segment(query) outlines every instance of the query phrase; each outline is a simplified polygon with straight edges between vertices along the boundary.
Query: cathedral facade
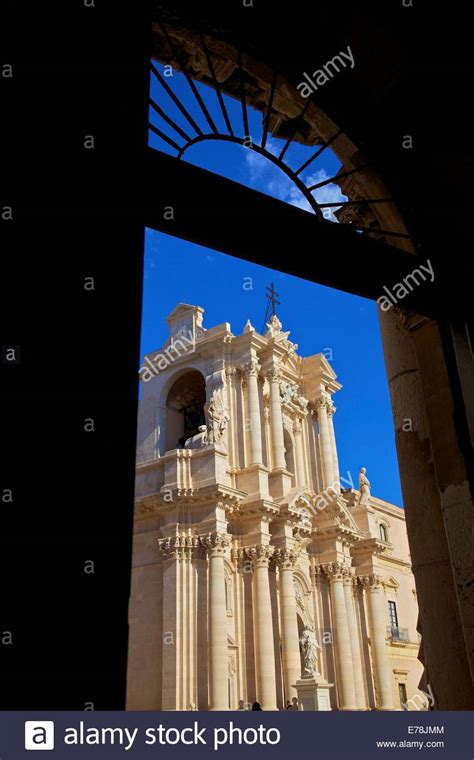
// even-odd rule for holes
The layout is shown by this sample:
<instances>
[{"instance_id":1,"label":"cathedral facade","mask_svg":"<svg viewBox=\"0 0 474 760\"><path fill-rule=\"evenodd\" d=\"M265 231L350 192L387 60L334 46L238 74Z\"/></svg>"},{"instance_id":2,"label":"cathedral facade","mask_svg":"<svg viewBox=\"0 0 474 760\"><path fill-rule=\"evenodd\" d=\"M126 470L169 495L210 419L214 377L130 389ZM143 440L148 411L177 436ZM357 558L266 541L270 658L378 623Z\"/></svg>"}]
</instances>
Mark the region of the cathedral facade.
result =
<instances>
[{"instance_id":1,"label":"cathedral facade","mask_svg":"<svg viewBox=\"0 0 474 760\"><path fill-rule=\"evenodd\" d=\"M234 334L228 322L205 329L202 308L180 303L167 318L170 336L162 348L146 356L141 371L141 395L138 432L132 583L129 616L128 710L228 710L257 700L265 711L282 709L298 695L296 684L305 673L305 642L314 641L313 674L329 684L330 708L341 710L398 710L413 704L423 668L418 660L417 605L403 510L372 495L365 467L359 474L340 476L334 422L333 396L341 387L334 371L322 353L302 358L275 313L261 335L247 322L241 334Z\"/></svg>"}]
</instances>

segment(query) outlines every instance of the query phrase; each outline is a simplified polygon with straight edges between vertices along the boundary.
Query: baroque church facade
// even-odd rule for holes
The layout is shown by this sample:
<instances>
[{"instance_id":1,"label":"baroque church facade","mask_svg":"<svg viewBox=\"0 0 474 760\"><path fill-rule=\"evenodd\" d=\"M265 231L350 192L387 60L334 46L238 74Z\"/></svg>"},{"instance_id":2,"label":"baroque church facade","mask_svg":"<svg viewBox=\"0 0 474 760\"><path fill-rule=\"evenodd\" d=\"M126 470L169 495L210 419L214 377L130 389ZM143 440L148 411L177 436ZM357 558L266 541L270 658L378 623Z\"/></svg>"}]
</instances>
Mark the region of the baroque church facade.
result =
<instances>
[{"instance_id":1,"label":"baroque church facade","mask_svg":"<svg viewBox=\"0 0 474 760\"><path fill-rule=\"evenodd\" d=\"M372 495L364 467L357 484L340 477L334 423L333 395L342 388L323 353L302 358L275 313L261 335L247 322L241 334L234 334L228 322L205 329L202 308L180 303L167 318L169 338L161 349L146 356L141 371L141 395L138 430L132 583L129 614L129 648L127 710L236 710L239 702L259 701L265 711L281 709L298 694L296 684L305 669L302 643L311 636L317 651L313 673L329 684L330 710L398 710L411 705L423 671L418 659L417 604L403 510Z\"/></svg>"}]
</instances>

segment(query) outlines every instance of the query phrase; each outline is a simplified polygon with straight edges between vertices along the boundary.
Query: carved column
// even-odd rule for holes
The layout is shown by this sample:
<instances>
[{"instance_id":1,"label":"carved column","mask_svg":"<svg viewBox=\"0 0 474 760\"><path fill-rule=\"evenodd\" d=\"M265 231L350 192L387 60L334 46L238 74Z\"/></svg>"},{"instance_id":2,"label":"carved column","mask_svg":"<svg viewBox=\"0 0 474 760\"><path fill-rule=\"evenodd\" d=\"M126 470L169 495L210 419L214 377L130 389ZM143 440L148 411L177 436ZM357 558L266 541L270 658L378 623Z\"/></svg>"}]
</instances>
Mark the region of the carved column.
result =
<instances>
[{"instance_id":1,"label":"carved column","mask_svg":"<svg viewBox=\"0 0 474 760\"><path fill-rule=\"evenodd\" d=\"M161 710L179 710L181 706L179 696L181 680L179 657L181 642L181 628L178 616L177 601L180 596L179 542L177 535L157 541L162 555L163 613L161 668L162 693Z\"/></svg>"},{"instance_id":2,"label":"carved column","mask_svg":"<svg viewBox=\"0 0 474 760\"><path fill-rule=\"evenodd\" d=\"M305 462L304 453L302 433L302 423L299 418L294 421L293 429L295 440L295 449L296 471L297 485L302 486L307 485L306 480Z\"/></svg>"},{"instance_id":3,"label":"carved column","mask_svg":"<svg viewBox=\"0 0 474 760\"><path fill-rule=\"evenodd\" d=\"M264 406L264 436L266 456L266 460L265 464L271 471L273 468L273 461L272 443L270 421L271 414L270 411L270 407L267 402Z\"/></svg>"},{"instance_id":4,"label":"carved column","mask_svg":"<svg viewBox=\"0 0 474 760\"><path fill-rule=\"evenodd\" d=\"M235 367L226 367L226 382L227 406L229 413L228 444L229 461L232 467L237 467L236 461L235 440L236 417L234 407L234 379L236 372Z\"/></svg>"},{"instance_id":5,"label":"carved column","mask_svg":"<svg viewBox=\"0 0 474 760\"><path fill-rule=\"evenodd\" d=\"M293 686L301 676L301 665L297 616L297 607L294 584L294 570L297 558L297 554L285 549L278 549L276 558L279 566L280 588L280 606L283 674L285 687L285 700L291 700L297 693Z\"/></svg>"},{"instance_id":6,"label":"carved column","mask_svg":"<svg viewBox=\"0 0 474 760\"><path fill-rule=\"evenodd\" d=\"M350 641L353 666L356 702L357 708L362 710L367 708L365 693L359 634L355 613L353 590L354 577L350 574L348 574L344 577L343 582L346 604L346 608Z\"/></svg>"},{"instance_id":7,"label":"carved column","mask_svg":"<svg viewBox=\"0 0 474 760\"><path fill-rule=\"evenodd\" d=\"M258 378L259 365L256 359L253 359L244 367L247 375L248 393L248 412L251 426L250 435L251 440L250 455L250 460L249 464L262 464L262 440L260 410Z\"/></svg>"},{"instance_id":8,"label":"carved column","mask_svg":"<svg viewBox=\"0 0 474 760\"><path fill-rule=\"evenodd\" d=\"M389 662L386 641L386 634L388 619L382 580L378 575L368 575L360 578L361 583L368 593L372 651L375 682L377 693L378 709L383 710L393 710L392 672Z\"/></svg>"},{"instance_id":9,"label":"carved column","mask_svg":"<svg viewBox=\"0 0 474 760\"><path fill-rule=\"evenodd\" d=\"M322 463L323 483L323 490L324 490L334 485L333 464L333 456L327 411L329 402L327 397L319 398L317 404L317 409L319 425L319 445Z\"/></svg>"},{"instance_id":10,"label":"carved column","mask_svg":"<svg viewBox=\"0 0 474 760\"><path fill-rule=\"evenodd\" d=\"M328 405L327 413L328 417L329 434L331 445L333 472L333 482L334 490L339 494L341 490L340 485L340 476L336 442L333 418L336 411L336 408L332 402Z\"/></svg>"},{"instance_id":11,"label":"carved column","mask_svg":"<svg viewBox=\"0 0 474 760\"><path fill-rule=\"evenodd\" d=\"M320 609L321 601L320 597L321 595L321 582L324 577L323 572L314 555L310 555L310 572L312 592L313 614L316 628L323 626L323 616Z\"/></svg>"},{"instance_id":12,"label":"carved column","mask_svg":"<svg viewBox=\"0 0 474 760\"><path fill-rule=\"evenodd\" d=\"M254 583L255 597L254 616L257 682L257 698L264 710L276 710L276 683L275 660L273 641L273 628L268 566L273 552L273 547L267 546L258 546L246 551L253 558L254 568Z\"/></svg>"},{"instance_id":13,"label":"carved column","mask_svg":"<svg viewBox=\"0 0 474 760\"><path fill-rule=\"evenodd\" d=\"M278 370L273 370L266 374L270 385L270 401L271 423L272 439L273 461L275 469L286 469L284 438L282 413L280 391L280 374Z\"/></svg>"},{"instance_id":14,"label":"carved column","mask_svg":"<svg viewBox=\"0 0 474 760\"><path fill-rule=\"evenodd\" d=\"M344 578L349 572L347 567L336 562L323 566L324 571L330 580L330 590L333 625L333 638L335 638L335 649L338 680L339 710L357 710L351 646L343 582Z\"/></svg>"},{"instance_id":15,"label":"carved column","mask_svg":"<svg viewBox=\"0 0 474 760\"><path fill-rule=\"evenodd\" d=\"M228 698L228 654L227 631L227 616L225 592L225 576L224 561L227 547L230 543L231 537L223 532L202 538L202 543L208 549L209 565L209 710L225 710L229 709Z\"/></svg>"}]
</instances>

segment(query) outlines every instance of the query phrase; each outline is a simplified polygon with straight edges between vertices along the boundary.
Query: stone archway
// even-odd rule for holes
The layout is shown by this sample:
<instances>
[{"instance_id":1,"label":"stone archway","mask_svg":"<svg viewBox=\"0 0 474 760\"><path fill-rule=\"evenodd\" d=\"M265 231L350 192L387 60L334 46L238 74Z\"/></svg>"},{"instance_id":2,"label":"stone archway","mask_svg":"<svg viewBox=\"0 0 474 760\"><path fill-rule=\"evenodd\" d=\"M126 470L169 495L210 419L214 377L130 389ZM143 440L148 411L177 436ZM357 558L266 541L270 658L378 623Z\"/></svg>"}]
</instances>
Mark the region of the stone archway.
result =
<instances>
[{"instance_id":1,"label":"stone archway","mask_svg":"<svg viewBox=\"0 0 474 760\"><path fill-rule=\"evenodd\" d=\"M348 206L342 206L337 215L340 222L362 227L380 239L410 252L415 250L396 204L378 201L390 197L390 193L374 167L369 165L367 157L335 121L310 99L303 98L295 86L280 76L264 63L238 50L226 41L206 35L205 44L201 34L174 21L172 25L153 22L153 58L161 63L172 66L174 70L186 72L190 79L197 80L234 98L240 98L243 92L247 106L265 114L271 101L268 123L268 133L274 137L324 149L328 145L343 163L334 181L349 198ZM231 134L219 134L219 130L210 129L210 135L198 135L198 139L235 139Z\"/></svg>"},{"instance_id":2,"label":"stone archway","mask_svg":"<svg viewBox=\"0 0 474 760\"><path fill-rule=\"evenodd\" d=\"M171 386L168 392L166 402L166 425L165 429L166 439L166 451L183 447L186 439L196 434L199 426L205 424L204 406L206 399L205 379L198 370L191 369L178 377Z\"/></svg>"},{"instance_id":3,"label":"stone archway","mask_svg":"<svg viewBox=\"0 0 474 760\"><path fill-rule=\"evenodd\" d=\"M455 406L458 378L448 364L446 350L452 350L452 336L434 320L394 308L379 315L394 419L396 441L412 561L420 603L420 621L427 678L435 694L437 706L443 709L471 709L474 703L474 628L471 621L472 587L472 550L466 538L472 526L472 476L461 437L465 424ZM378 237L413 254L413 242L405 236L406 228L395 203L371 205L370 199L390 196L382 180L373 169L359 170L366 163L363 154L339 126L309 100L306 109L294 87L279 78L274 88L269 130L272 135L284 138L294 129L298 140L308 145L325 145L329 142L344 164L335 180L354 204L340 211L339 221L353 222L361 219L374 232L388 229L392 234L379 233ZM224 92L236 96L240 86L236 71L243 71L245 76L245 96L248 103L262 112L266 110L275 76L269 67L244 54L224 40L206 38L214 61L215 77ZM213 86L212 75L197 31L184 28L179 20L169 31L185 65L192 76ZM154 56L180 69L180 63L174 60L172 48L163 38L160 26L154 25ZM452 674L449 680L443 675L448 671Z\"/></svg>"}]
</instances>

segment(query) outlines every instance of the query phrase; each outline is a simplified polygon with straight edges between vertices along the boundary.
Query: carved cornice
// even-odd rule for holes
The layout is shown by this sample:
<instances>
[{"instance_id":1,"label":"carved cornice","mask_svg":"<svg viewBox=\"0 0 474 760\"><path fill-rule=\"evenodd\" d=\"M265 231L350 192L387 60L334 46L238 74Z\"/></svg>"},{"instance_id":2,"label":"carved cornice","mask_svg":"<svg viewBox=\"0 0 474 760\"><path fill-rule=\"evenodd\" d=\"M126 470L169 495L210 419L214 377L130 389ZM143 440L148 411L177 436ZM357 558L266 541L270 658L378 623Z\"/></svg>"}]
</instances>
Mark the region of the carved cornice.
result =
<instances>
[{"instance_id":1,"label":"carved cornice","mask_svg":"<svg viewBox=\"0 0 474 760\"><path fill-rule=\"evenodd\" d=\"M432 321L430 318L416 314L417 313L404 310L397 306L393 306L392 311L402 326L410 332L414 332L423 327L428 323Z\"/></svg>"},{"instance_id":2,"label":"carved cornice","mask_svg":"<svg viewBox=\"0 0 474 760\"><path fill-rule=\"evenodd\" d=\"M355 555L359 554L363 554L369 552L374 556L378 556L386 553L388 548L387 544L381 541L380 539L372 537L368 537L360 540L357 547L355 547L354 552Z\"/></svg>"}]
</instances>

